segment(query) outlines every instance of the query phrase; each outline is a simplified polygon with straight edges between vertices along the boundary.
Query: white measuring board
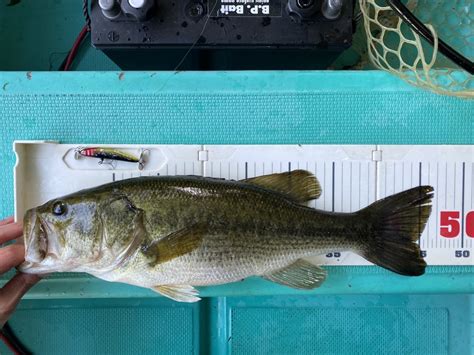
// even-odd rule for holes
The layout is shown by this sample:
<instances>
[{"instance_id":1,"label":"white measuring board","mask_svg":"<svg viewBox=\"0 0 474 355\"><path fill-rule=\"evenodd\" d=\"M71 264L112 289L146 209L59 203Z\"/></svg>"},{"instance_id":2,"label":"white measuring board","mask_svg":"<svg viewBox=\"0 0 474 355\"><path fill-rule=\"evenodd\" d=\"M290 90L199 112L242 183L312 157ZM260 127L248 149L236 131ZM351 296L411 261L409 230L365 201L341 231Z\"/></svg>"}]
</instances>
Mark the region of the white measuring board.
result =
<instances>
[{"instance_id":1,"label":"white measuring board","mask_svg":"<svg viewBox=\"0 0 474 355\"><path fill-rule=\"evenodd\" d=\"M111 147L137 155L144 149L148 150L149 157L144 169L138 170L138 164L118 162L114 167L106 164L99 165L97 159L89 158L76 159L74 153L76 148L83 145L59 144L55 142L15 142L14 149L17 155L17 163L15 167L15 215L17 219L29 208L39 205L51 199L82 189L100 185L104 183L142 176L171 175L196 175L237 180L267 174L299 169L309 170L316 175L321 184L323 192L319 199L312 202L309 206L328 211L341 212L354 212L385 196L422 184L432 185L435 189L432 215L419 243L428 265L474 265L474 146L411 146L343 145L123 145L108 145L92 144L87 147L102 146ZM350 252L336 252L311 258L317 263L329 265L370 265L364 259Z\"/></svg>"}]
</instances>

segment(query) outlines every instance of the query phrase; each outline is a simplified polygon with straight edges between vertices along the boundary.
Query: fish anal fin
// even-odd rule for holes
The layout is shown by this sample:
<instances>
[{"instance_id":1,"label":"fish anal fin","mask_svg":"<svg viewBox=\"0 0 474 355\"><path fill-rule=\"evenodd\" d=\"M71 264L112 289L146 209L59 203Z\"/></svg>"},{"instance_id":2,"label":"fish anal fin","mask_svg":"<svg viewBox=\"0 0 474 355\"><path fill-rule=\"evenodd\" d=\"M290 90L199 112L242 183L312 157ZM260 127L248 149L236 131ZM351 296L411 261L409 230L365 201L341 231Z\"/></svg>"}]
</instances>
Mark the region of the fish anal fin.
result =
<instances>
[{"instance_id":1,"label":"fish anal fin","mask_svg":"<svg viewBox=\"0 0 474 355\"><path fill-rule=\"evenodd\" d=\"M288 172L267 175L241 180L243 182L251 184L279 192L286 195L299 203L303 203L320 197L322 190L317 178L310 172L303 170L297 170Z\"/></svg>"},{"instance_id":2,"label":"fish anal fin","mask_svg":"<svg viewBox=\"0 0 474 355\"><path fill-rule=\"evenodd\" d=\"M283 268L262 276L264 278L268 280L279 284L298 289L313 289L318 287L325 281L327 273L325 270L318 266L314 265L307 261L299 259L297 261Z\"/></svg>"},{"instance_id":3,"label":"fish anal fin","mask_svg":"<svg viewBox=\"0 0 474 355\"><path fill-rule=\"evenodd\" d=\"M150 265L153 266L157 264L163 263L192 252L200 246L206 229L202 226L198 225L191 225L193 226L183 228L147 245L142 245L142 251L150 260Z\"/></svg>"},{"instance_id":4,"label":"fish anal fin","mask_svg":"<svg viewBox=\"0 0 474 355\"><path fill-rule=\"evenodd\" d=\"M162 285L160 286L156 286L152 288L152 290L165 296L176 301L181 302L191 303L200 301L202 298L198 297L199 293L195 288L189 285Z\"/></svg>"}]
</instances>

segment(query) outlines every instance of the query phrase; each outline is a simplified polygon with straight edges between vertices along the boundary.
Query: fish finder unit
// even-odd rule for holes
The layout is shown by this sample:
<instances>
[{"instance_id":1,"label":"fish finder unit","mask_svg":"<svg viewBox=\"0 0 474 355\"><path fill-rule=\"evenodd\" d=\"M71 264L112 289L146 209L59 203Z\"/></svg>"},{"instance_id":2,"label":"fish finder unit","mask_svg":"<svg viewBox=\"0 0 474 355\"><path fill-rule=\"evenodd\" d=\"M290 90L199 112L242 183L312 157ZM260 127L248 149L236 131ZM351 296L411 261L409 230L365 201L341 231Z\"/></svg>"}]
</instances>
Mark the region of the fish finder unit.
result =
<instances>
[{"instance_id":1,"label":"fish finder unit","mask_svg":"<svg viewBox=\"0 0 474 355\"><path fill-rule=\"evenodd\" d=\"M91 33L92 44L102 51L124 70L222 70L269 69L326 69L342 51L350 47L354 30L354 0L92 0L90 5Z\"/></svg>"}]
</instances>

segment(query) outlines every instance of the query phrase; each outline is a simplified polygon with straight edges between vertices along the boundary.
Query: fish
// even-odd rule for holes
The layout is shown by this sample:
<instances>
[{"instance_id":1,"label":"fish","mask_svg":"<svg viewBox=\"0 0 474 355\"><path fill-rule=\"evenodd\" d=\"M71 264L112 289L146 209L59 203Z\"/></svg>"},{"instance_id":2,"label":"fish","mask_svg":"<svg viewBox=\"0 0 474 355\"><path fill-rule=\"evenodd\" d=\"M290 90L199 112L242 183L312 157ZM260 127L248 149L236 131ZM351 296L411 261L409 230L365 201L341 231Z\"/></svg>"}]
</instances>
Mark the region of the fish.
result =
<instances>
[{"instance_id":1,"label":"fish","mask_svg":"<svg viewBox=\"0 0 474 355\"><path fill-rule=\"evenodd\" d=\"M419 276L425 272L426 265L417 243L430 215L434 189L430 186L419 186L382 199L354 213L334 213L308 207L308 202L318 198L322 192L319 182L312 173L304 170L295 170L236 181L195 176L163 176L132 178L84 190L53 200L27 211L24 218L25 261L19 268L21 272L41 274L56 272L84 272L107 281L124 283L151 289L174 300L182 302L195 302L201 300L196 287L229 283L255 276L292 288L308 290L321 286L326 279L327 271L305 259L312 256L338 251L350 251L381 267L402 275Z\"/></svg>"}]
</instances>

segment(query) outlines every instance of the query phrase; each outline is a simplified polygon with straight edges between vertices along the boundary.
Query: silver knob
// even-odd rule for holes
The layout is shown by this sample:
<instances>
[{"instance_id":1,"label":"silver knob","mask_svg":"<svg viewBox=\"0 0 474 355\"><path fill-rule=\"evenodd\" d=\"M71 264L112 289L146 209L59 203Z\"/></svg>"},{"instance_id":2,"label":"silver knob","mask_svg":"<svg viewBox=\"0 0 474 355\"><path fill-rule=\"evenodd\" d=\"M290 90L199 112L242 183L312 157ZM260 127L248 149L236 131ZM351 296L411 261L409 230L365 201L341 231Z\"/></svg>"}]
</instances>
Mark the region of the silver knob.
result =
<instances>
[{"instance_id":1,"label":"silver knob","mask_svg":"<svg viewBox=\"0 0 474 355\"><path fill-rule=\"evenodd\" d=\"M120 15L121 11L121 9L119 3L115 0L99 0L99 6L101 9L103 14L106 18L111 19L111 20L116 18Z\"/></svg>"},{"instance_id":2,"label":"silver knob","mask_svg":"<svg viewBox=\"0 0 474 355\"><path fill-rule=\"evenodd\" d=\"M136 9L137 9L143 8L147 1L145 0L128 0L130 6Z\"/></svg>"},{"instance_id":3,"label":"silver knob","mask_svg":"<svg viewBox=\"0 0 474 355\"><path fill-rule=\"evenodd\" d=\"M322 13L325 18L332 20L337 19L341 14L343 6L343 0L324 0L322 7Z\"/></svg>"}]
</instances>

